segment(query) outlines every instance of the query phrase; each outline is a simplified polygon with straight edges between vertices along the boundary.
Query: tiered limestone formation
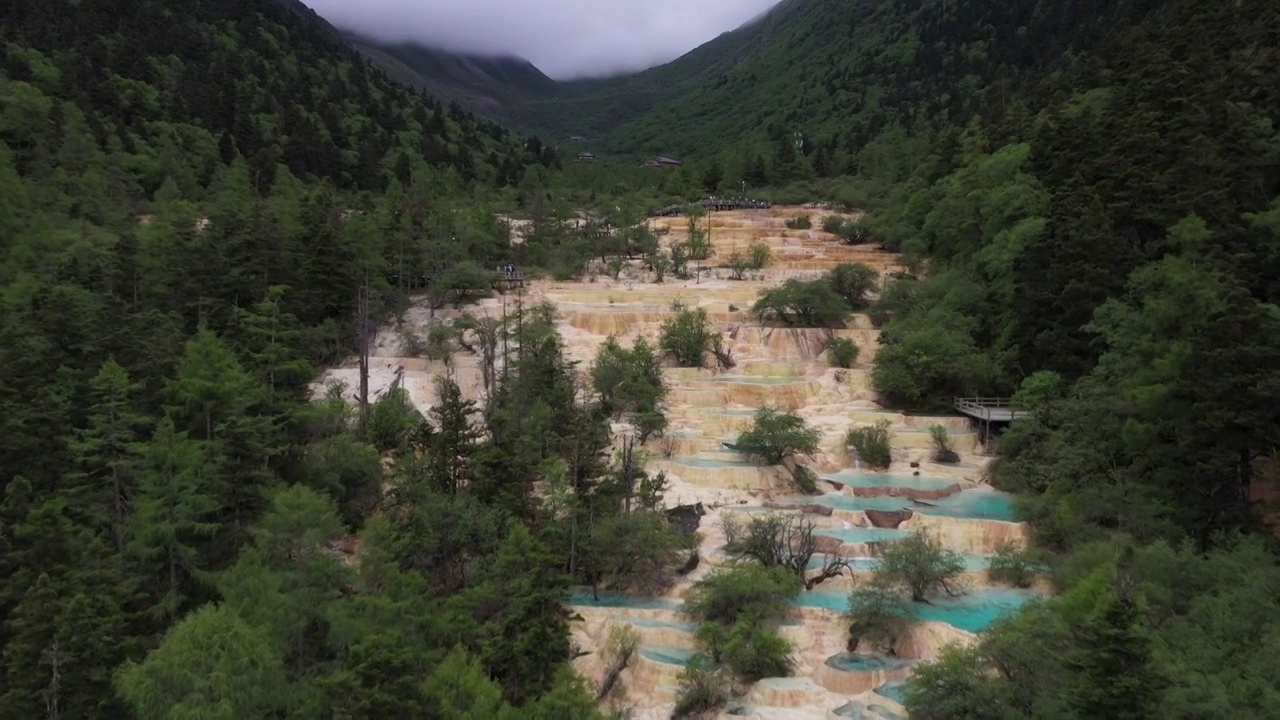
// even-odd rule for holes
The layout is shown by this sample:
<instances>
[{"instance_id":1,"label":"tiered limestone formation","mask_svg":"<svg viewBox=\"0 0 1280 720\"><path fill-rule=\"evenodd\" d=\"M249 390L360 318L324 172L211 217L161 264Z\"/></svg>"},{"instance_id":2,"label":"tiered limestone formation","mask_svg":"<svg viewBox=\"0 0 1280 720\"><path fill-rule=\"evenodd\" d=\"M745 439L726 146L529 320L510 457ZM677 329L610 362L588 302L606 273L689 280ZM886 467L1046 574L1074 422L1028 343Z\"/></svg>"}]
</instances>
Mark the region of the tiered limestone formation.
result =
<instances>
[{"instance_id":1,"label":"tiered limestone formation","mask_svg":"<svg viewBox=\"0 0 1280 720\"><path fill-rule=\"evenodd\" d=\"M765 505L805 514L819 529L821 549L857 558L851 576L827 581L801 602L780 632L794 645L795 677L760 681L732 704L736 717L828 720L843 717L888 718L905 714L898 702L874 690L910 675L909 662L852 671L831 660L846 652L847 628L836 608L856 580L869 572L882 543L918 528L936 533L947 546L967 556L990 556L1003 542L1025 543L1029 527L969 511L991 497L979 484L985 459L979 456L977 438L964 418L905 416L876 406L868 377L878 334L865 315L855 316L845 330L763 328L747 313L761 291L791 277L814 278L843 262L862 262L885 274L898 270L897 257L872 247L844 245L823 231L786 229L785 220L806 213L819 228L826 211L776 208L715 213L711 217L711 240L716 252L698 279L653 282L638 266L624 271L619 281L603 278L573 282L532 282L524 289L524 303L548 301L560 310L559 327L571 358L588 365L608 335L625 344L644 334L654 341L674 302L705 309L731 351L736 367L723 371L668 368L668 436L650 443L651 471L664 470L671 480L668 505L703 503L701 565L668 595L664 607L622 600L617 607L592 607L594 601L575 604L574 641L586 652L574 665L589 682L600 682L607 664L602 655L614 626L629 625L640 636L640 647L620 679L619 702L637 719L668 718L674 704L682 660L696 649L692 629L678 611L679 600L691 584L725 562L721 521L725 514L766 511ZM766 406L796 411L823 434L820 453L804 464L828 477L821 485L830 495L800 499L785 468L757 468L723 445L751 424L754 410ZM434 381L443 366L398 357L394 334L385 332L373 362L375 391L393 381L398 367L413 401L425 411L434 400ZM843 438L850 427L889 419L895 463L886 474L859 472ZM974 633L927 617L895 648L898 659L930 659L946 644L973 641ZM714 265L755 242L768 244L773 258L764 270L738 282ZM929 462L929 425L947 426L962 461L953 467ZM823 344L831 336L851 338L862 351L852 369L831 368L823 356ZM474 359L458 354L453 371L468 395L479 396L481 382ZM686 237L685 218L659 218L667 243ZM988 584L980 563L964 577L976 589ZM502 300L490 299L470 311L499 316ZM340 368L328 374L353 386L354 369Z\"/></svg>"}]
</instances>

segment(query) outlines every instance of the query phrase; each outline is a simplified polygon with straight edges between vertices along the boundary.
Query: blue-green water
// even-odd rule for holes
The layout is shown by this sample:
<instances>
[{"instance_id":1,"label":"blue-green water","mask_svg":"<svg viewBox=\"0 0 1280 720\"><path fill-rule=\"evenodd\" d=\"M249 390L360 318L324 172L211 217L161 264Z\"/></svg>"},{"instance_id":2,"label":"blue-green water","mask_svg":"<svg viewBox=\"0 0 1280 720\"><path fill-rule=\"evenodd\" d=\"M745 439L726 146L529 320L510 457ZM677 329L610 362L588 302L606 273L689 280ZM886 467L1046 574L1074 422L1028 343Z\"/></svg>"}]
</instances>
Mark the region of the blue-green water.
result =
<instances>
[{"instance_id":1,"label":"blue-green water","mask_svg":"<svg viewBox=\"0 0 1280 720\"><path fill-rule=\"evenodd\" d=\"M569 604L587 607L616 608L623 608L647 610L678 610L682 604L675 600L668 598L657 598L636 596L610 591L600 591L596 600L589 588L583 588L572 591Z\"/></svg>"},{"instance_id":2,"label":"blue-green water","mask_svg":"<svg viewBox=\"0 0 1280 720\"><path fill-rule=\"evenodd\" d=\"M889 528L873 528L853 527L848 529L836 528L820 528L813 531L818 535L836 538L846 543L885 542L906 538L909 533L905 530Z\"/></svg>"},{"instance_id":3,"label":"blue-green water","mask_svg":"<svg viewBox=\"0 0 1280 720\"><path fill-rule=\"evenodd\" d=\"M830 667L847 672L883 671L901 668L911 665L912 661L888 656L852 653L842 653L826 659L825 663Z\"/></svg>"},{"instance_id":4,"label":"blue-green water","mask_svg":"<svg viewBox=\"0 0 1280 720\"><path fill-rule=\"evenodd\" d=\"M837 709L833 712L838 716L844 718L849 718L853 720L867 720L866 715L864 714L862 706L852 701Z\"/></svg>"},{"instance_id":5,"label":"blue-green water","mask_svg":"<svg viewBox=\"0 0 1280 720\"><path fill-rule=\"evenodd\" d=\"M964 563L966 572L977 572L987 569L992 556L974 555L962 555L961 558ZM863 572L875 571L879 564L879 559L872 557L855 557L848 558L853 570ZM824 558L820 555L816 555L809 560L808 569L821 569L824 564Z\"/></svg>"},{"instance_id":6,"label":"blue-green water","mask_svg":"<svg viewBox=\"0 0 1280 720\"><path fill-rule=\"evenodd\" d=\"M896 681L885 683L876 688L874 692L892 700L901 705L905 705L906 686L905 682Z\"/></svg>"},{"instance_id":7,"label":"blue-green water","mask_svg":"<svg viewBox=\"0 0 1280 720\"><path fill-rule=\"evenodd\" d=\"M676 456L669 459L668 461L674 464L691 467L708 468L730 468L757 467L754 463L744 460L726 460L688 456Z\"/></svg>"},{"instance_id":8,"label":"blue-green water","mask_svg":"<svg viewBox=\"0 0 1280 720\"><path fill-rule=\"evenodd\" d=\"M922 514L961 518L984 519L1011 522L1016 520L1012 495L994 490L966 490L938 501L927 501L935 507L912 507Z\"/></svg>"},{"instance_id":9,"label":"blue-green water","mask_svg":"<svg viewBox=\"0 0 1280 720\"><path fill-rule=\"evenodd\" d=\"M957 479L951 478L897 474L866 473L853 470L845 470L835 474L822 476L826 479L841 483L853 487L865 488L878 487L897 487L924 490L941 490L958 483Z\"/></svg>"},{"instance_id":10,"label":"blue-green water","mask_svg":"<svg viewBox=\"0 0 1280 720\"><path fill-rule=\"evenodd\" d=\"M968 489L939 500L924 501L929 505L922 505L906 497L859 497L837 493L811 497L800 496L781 499L779 503L812 504L820 505L843 511L861 511L869 509L891 511L910 509L922 514L960 518L981 519L1011 522L1016 520L1012 495L998 491L982 489Z\"/></svg>"},{"instance_id":11,"label":"blue-green water","mask_svg":"<svg viewBox=\"0 0 1280 720\"><path fill-rule=\"evenodd\" d=\"M625 622L638 627L657 629L672 629L683 632L694 633L697 628L696 624L659 618L641 617L622 615L614 615L609 618L615 622L621 623Z\"/></svg>"},{"instance_id":12,"label":"blue-green water","mask_svg":"<svg viewBox=\"0 0 1280 720\"><path fill-rule=\"evenodd\" d=\"M912 608L920 620L944 622L962 630L976 633L985 629L1000 617L1015 611L1036 595L1029 591L1003 588L982 588L958 598L934 599L931 604L923 603L912 603ZM819 589L802 593L793 601L796 606L818 608L843 612L848 609L848 591L837 589Z\"/></svg>"},{"instance_id":13,"label":"blue-green water","mask_svg":"<svg viewBox=\"0 0 1280 720\"><path fill-rule=\"evenodd\" d=\"M875 713L884 720L906 720L906 717L902 714L891 711L885 707L877 704L868 704L867 710Z\"/></svg>"},{"instance_id":14,"label":"blue-green water","mask_svg":"<svg viewBox=\"0 0 1280 720\"><path fill-rule=\"evenodd\" d=\"M688 649L665 646L647 645L640 645L638 649L640 654L647 659L660 663L676 665L686 665L696 652Z\"/></svg>"},{"instance_id":15,"label":"blue-green water","mask_svg":"<svg viewBox=\"0 0 1280 720\"><path fill-rule=\"evenodd\" d=\"M819 505L845 511L860 511L870 509L888 511L894 511L909 508L912 502L910 498L885 496L859 497L835 493L818 496L797 496L781 498L777 501L778 504Z\"/></svg>"}]
</instances>

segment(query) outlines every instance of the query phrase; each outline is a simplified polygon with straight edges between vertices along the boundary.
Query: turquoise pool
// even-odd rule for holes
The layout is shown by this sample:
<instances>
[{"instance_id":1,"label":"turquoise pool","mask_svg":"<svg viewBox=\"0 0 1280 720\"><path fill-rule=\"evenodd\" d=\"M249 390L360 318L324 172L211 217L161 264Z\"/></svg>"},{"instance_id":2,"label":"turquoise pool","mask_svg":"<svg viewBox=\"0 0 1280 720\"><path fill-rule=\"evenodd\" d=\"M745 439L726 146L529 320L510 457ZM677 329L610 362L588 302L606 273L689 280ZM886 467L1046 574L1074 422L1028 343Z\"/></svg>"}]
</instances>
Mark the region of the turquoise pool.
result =
<instances>
[{"instance_id":1,"label":"turquoise pool","mask_svg":"<svg viewBox=\"0 0 1280 720\"><path fill-rule=\"evenodd\" d=\"M995 520L1009 522L1016 521L1012 495L994 490L980 489L968 489L937 501L924 501L929 505L923 505L905 497L858 497L835 492L813 497L802 496L783 498L779 503L813 504L831 507L837 510L855 512L869 509L891 511L909 509L928 515L962 518Z\"/></svg>"},{"instance_id":2,"label":"turquoise pool","mask_svg":"<svg viewBox=\"0 0 1280 720\"><path fill-rule=\"evenodd\" d=\"M974 555L964 555L960 557L964 562L966 572L977 572L987 569L992 556ZM855 571L862 571L869 572L874 570L878 567L879 559L872 557L855 557L849 559L852 567ZM819 569L823 567L824 560L821 555L814 555L808 565L808 569Z\"/></svg>"},{"instance_id":3,"label":"turquoise pool","mask_svg":"<svg viewBox=\"0 0 1280 720\"><path fill-rule=\"evenodd\" d=\"M982 519L1013 522L1017 519L1014 509L1013 495L993 490L970 489L937 501L927 501L934 507L916 506L912 508L923 514L962 518Z\"/></svg>"},{"instance_id":4,"label":"turquoise pool","mask_svg":"<svg viewBox=\"0 0 1280 720\"><path fill-rule=\"evenodd\" d=\"M688 649L665 646L640 645L638 649L640 654L647 659L660 663L676 665L686 665L696 652Z\"/></svg>"},{"instance_id":5,"label":"turquoise pool","mask_svg":"<svg viewBox=\"0 0 1280 720\"><path fill-rule=\"evenodd\" d=\"M683 632L694 633L697 628L696 624L674 620L670 620L659 618L641 617L622 615L611 615L610 620L619 623L627 623L641 628L662 629L672 629Z\"/></svg>"},{"instance_id":6,"label":"turquoise pool","mask_svg":"<svg viewBox=\"0 0 1280 720\"><path fill-rule=\"evenodd\" d=\"M573 590L570 597L570 604L586 607L615 608L625 608L647 610L678 610L683 604L670 598L657 598L636 596L610 591L600 591L598 601L593 595L589 587Z\"/></svg>"},{"instance_id":7,"label":"turquoise pool","mask_svg":"<svg viewBox=\"0 0 1280 720\"><path fill-rule=\"evenodd\" d=\"M861 472L854 470L844 470L838 473L822 476L826 479L841 483L848 486L861 488L884 487L897 487L922 490L941 490L962 482L954 478L927 476L915 476L908 474L889 474Z\"/></svg>"},{"instance_id":8,"label":"turquoise pool","mask_svg":"<svg viewBox=\"0 0 1280 720\"><path fill-rule=\"evenodd\" d=\"M837 493L831 493L826 495L816 496L795 496L778 499L777 504L819 505L845 511L860 511L870 509L888 511L894 511L909 508L912 503L911 498L885 496L859 497Z\"/></svg>"},{"instance_id":9,"label":"turquoise pool","mask_svg":"<svg viewBox=\"0 0 1280 720\"><path fill-rule=\"evenodd\" d=\"M874 689L875 693L892 700L900 705L905 705L906 686L905 682L887 682Z\"/></svg>"},{"instance_id":10,"label":"turquoise pool","mask_svg":"<svg viewBox=\"0 0 1280 720\"><path fill-rule=\"evenodd\" d=\"M1015 611L1035 596L1031 591L1001 588L982 588L959 598L935 599L932 604L913 603L912 608L920 620L944 622L964 631L977 633L984 630L999 618ZM848 609L848 591L837 589L819 589L802 593L793 601L796 606L818 608L843 612Z\"/></svg>"},{"instance_id":11,"label":"turquoise pool","mask_svg":"<svg viewBox=\"0 0 1280 720\"><path fill-rule=\"evenodd\" d=\"M885 671L907 667L914 663L909 660L882 655L876 655L852 653L842 653L826 659L825 664L833 668L847 672Z\"/></svg>"}]
</instances>

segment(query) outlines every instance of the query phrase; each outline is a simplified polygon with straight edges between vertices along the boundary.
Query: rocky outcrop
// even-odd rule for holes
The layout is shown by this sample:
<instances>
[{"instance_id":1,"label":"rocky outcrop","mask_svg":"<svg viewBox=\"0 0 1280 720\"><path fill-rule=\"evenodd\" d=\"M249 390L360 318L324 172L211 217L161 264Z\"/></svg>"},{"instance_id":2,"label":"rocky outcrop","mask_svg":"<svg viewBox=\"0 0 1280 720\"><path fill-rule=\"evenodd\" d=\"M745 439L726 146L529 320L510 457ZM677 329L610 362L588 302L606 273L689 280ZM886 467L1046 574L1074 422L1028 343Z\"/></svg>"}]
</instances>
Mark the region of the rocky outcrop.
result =
<instances>
[{"instance_id":1,"label":"rocky outcrop","mask_svg":"<svg viewBox=\"0 0 1280 720\"><path fill-rule=\"evenodd\" d=\"M689 505L683 505L668 509L666 513L669 522L682 534L691 535L697 531L702 518L706 513L704 505L700 502Z\"/></svg>"},{"instance_id":2,"label":"rocky outcrop","mask_svg":"<svg viewBox=\"0 0 1280 720\"><path fill-rule=\"evenodd\" d=\"M888 511L872 509L866 509L863 512L869 523L876 528L889 528L896 529L904 522L910 519L914 514L912 510L906 510Z\"/></svg>"}]
</instances>

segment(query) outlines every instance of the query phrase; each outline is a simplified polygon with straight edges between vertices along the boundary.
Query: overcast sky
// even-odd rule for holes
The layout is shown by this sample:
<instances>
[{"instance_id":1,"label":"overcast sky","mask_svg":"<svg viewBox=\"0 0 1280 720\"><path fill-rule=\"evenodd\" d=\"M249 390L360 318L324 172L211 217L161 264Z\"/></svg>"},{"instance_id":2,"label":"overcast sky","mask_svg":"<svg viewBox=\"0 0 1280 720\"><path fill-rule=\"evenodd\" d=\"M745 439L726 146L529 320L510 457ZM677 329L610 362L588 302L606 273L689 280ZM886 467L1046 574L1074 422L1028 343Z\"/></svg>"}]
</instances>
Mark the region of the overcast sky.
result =
<instances>
[{"instance_id":1,"label":"overcast sky","mask_svg":"<svg viewBox=\"0 0 1280 720\"><path fill-rule=\"evenodd\" d=\"M608 75L629 70L636 70L669 61L728 30L732 30L776 4L779 0L302 0L335 26L384 40L395 41L411 40L444 49L488 55L516 55L529 60L555 79Z\"/></svg>"}]
</instances>

